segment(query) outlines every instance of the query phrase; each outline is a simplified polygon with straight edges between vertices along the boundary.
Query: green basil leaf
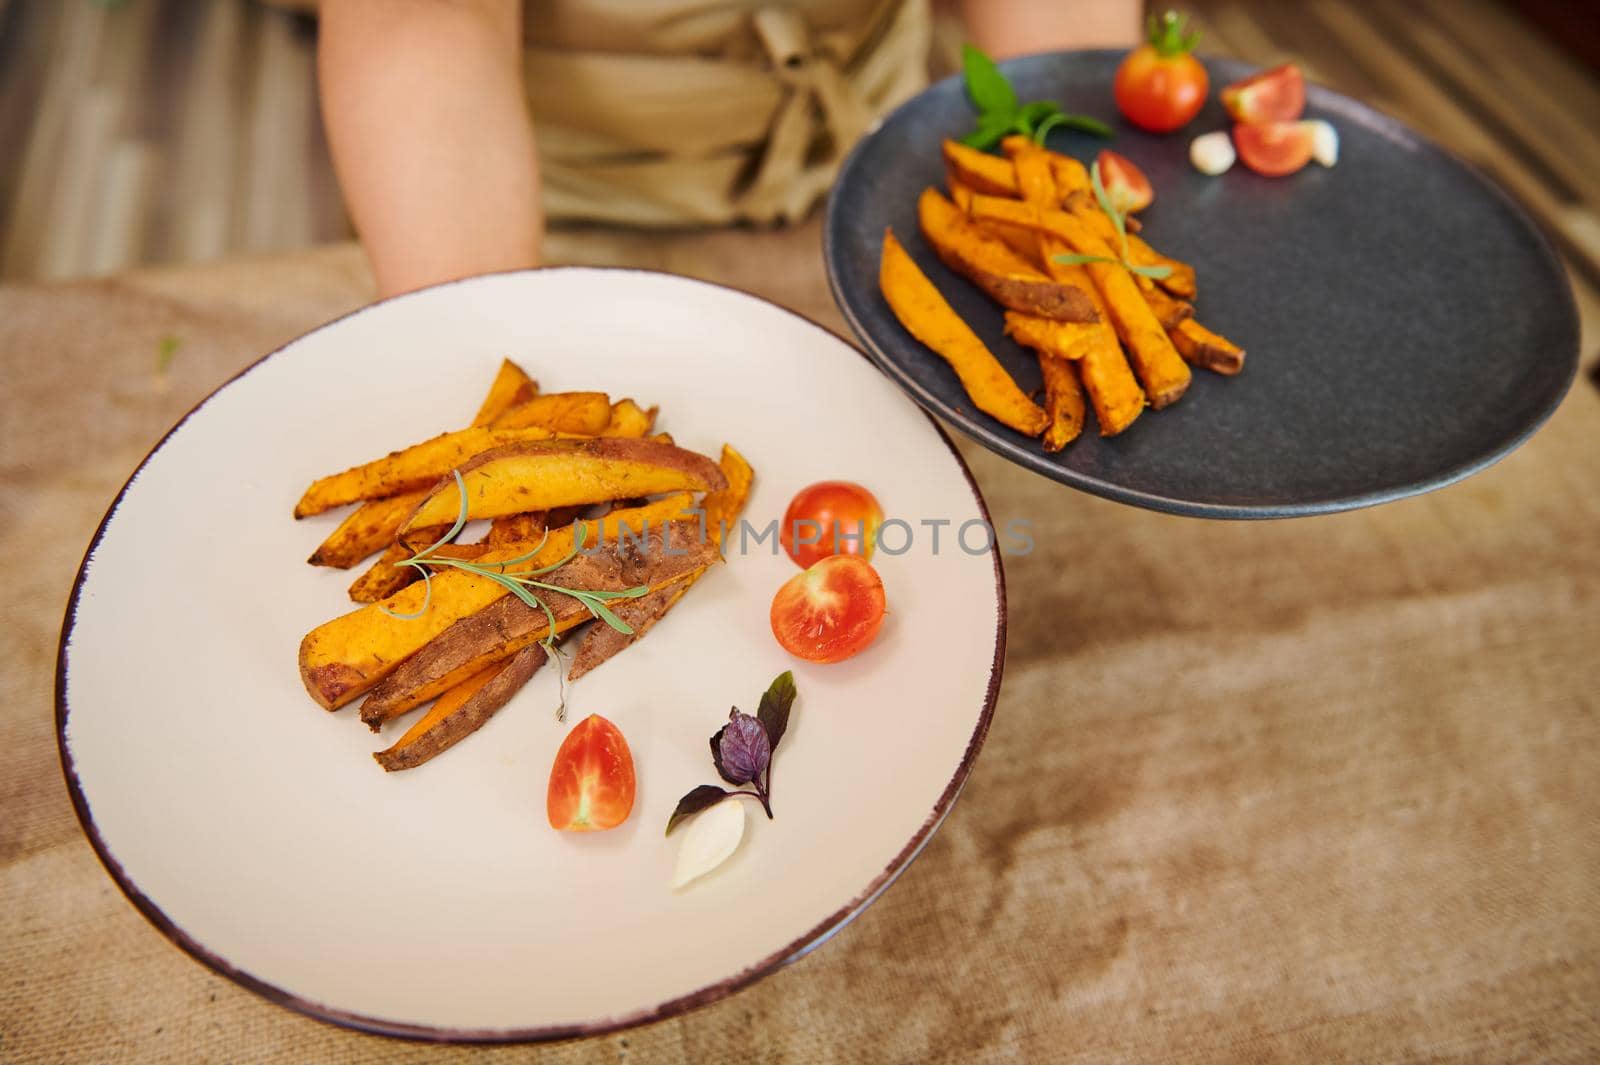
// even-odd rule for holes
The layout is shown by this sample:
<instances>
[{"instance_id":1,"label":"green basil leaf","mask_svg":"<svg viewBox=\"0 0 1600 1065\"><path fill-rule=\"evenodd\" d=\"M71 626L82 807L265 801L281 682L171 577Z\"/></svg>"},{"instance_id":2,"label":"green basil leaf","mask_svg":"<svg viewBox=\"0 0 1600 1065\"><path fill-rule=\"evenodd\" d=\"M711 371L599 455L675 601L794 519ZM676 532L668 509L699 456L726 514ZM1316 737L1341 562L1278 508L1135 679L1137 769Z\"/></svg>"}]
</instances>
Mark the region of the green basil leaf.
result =
<instances>
[{"instance_id":1,"label":"green basil leaf","mask_svg":"<svg viewBox=\"0 0 1600 1065\"><path fill-rule=\"evenodd\" d=\"M1018 99L1013 88L994 62L980 50L967 43L963 48L963 68L967 92L975 106L983 113L1003 113L1009 116L1018 110Z\"/></svg>"},{"instance_id":2,"label":"green basil leaf","mask_svg":"<svg viewBox=\"0 0 1600 1065\"><path fill-rule=\"evenodd\" d=\"M1036 142L1042 144L1045 135L1051 130L1058 128L1071 129L1105 139L1113 139L1114 131L1108 124L1090 116L1057 112L1046 120L1035 133Z\"/></svg>"},{"instance_id":3,"label":"green basil leaf","mask_svg":"<svg viewBox=\"0 0 1600 1065\"><path fill-rule=\"evenodd\" d=\"M1003 115L997 114L988 114L981 116L975 129L960 140L967 147L983 150L993 147L1003 137L1012 130L1014 116L1008 113Z\"/></svg>"}]
</instances>

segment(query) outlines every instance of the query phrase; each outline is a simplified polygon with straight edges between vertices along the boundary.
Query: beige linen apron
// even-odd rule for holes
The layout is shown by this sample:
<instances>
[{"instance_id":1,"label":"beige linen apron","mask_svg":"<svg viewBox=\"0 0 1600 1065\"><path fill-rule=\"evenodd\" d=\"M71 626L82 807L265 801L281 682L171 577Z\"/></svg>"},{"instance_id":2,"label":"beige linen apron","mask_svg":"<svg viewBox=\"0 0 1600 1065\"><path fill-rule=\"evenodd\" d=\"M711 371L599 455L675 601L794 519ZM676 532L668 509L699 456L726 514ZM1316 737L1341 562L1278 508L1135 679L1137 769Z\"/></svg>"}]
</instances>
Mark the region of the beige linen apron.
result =
<instances>
[{"instance_id":1,"label":"beige linen apron","mask_svg":"<svg viewBox=\"0 0 1600 1065\"><path fill-rule=\"evenodd\" d=\"M805 0L769 4L753 0L530 0L525 9L526 80L536 127L547 216L554 221L587 220L646 226L789 222L804 216L826 192L844 155L871 123L924 86L932 32L928 0ZM314 11L316 0L265 0L274 6Z\"/></svg>"},{"instance_id":2,"label":"beige linen apron","mask_svg":"<svg viewBox=\"0 0 1600 1065\"><path fill-rule=\"evenodd\" d=\"M528 5L527 83L539 141L547 215L553 220L592 220L649 226L791 221L802 217L826 192L844 155L873 121L924 86L930 41L930 18L926 0L819 0L778 4L739 0L572 0Z\"/></svg>"}]
</instances>

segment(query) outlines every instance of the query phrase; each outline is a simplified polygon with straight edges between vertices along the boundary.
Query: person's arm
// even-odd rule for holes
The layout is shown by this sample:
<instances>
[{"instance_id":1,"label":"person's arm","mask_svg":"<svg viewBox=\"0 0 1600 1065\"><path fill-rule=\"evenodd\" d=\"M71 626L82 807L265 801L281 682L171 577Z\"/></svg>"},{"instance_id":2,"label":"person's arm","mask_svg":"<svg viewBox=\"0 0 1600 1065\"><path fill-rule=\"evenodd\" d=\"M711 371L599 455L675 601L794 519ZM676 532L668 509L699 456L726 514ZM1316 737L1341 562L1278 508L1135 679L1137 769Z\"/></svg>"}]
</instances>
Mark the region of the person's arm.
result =
<instances>
[{"instance_id":1,"label":"person's arm","mask_svg":"<svg viewBox=\"0 0 1600 1065\"><path fill-rule=\"evenodd\" d=\"M537 162L522 73L521 0L323 0L317 61L323 113L333 158L348 209L369 255L381 297L473 274L538 265L543 226Z\"/></svg>"},{"instance_id":2,"label":"person's arm","mask_svg":"<svg viewBox=\"0 0 1600 1065\"><path fill-rule=\"evenodd\" d=\"M1133 47L1141 41L1143 3L1133 0L960 0L960 9L970 42L997 59L1045 51L1106 47Z\"/></svg>"}]
</instances>

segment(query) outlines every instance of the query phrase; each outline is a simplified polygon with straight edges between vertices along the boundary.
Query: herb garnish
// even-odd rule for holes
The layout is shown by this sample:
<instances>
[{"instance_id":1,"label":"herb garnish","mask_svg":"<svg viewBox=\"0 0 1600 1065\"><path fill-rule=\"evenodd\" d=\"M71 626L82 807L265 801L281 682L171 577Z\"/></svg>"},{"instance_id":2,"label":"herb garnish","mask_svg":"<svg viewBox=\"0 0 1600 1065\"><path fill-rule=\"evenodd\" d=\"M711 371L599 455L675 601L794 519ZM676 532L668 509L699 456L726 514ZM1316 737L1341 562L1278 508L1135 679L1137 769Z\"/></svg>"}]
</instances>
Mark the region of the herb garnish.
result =
<instances>
[{"instance_id":1,"label":"herb garnish","mask_svg":"<svg viewBox=\"0 0 1600 1065\"><path fill-rule=\"evenodd\" d=\"M682 797L669 819L666 829L668 835L684 820L733 796L746 796L758 799L770 820L773 816L771 801L771 758L787 729L790 713L797 691L792 672L786 671L774 680L762 696L756 716L745 714L736 707L731 709L728 722L711 737L710 745L713 763L722 779L736 788L727 789L714 785L700 785ZM744 789L747 783L753 790Z\"/></svg>"},{"instance_id":2,"label":"herb garnish","mask_svg":"<svg viewBox=\"0 0 1600 1065\"><path fill-rule=\"evenodd\" d=\"M1074 265L1088 263L1104 263L1121 265L1130 272L1155 280L1163 280L1171 275L1172 267L1164 264L1152 265L1137 265L1129 262L1126 222L1123 213L1116 209L1105 189L1100 176L1099 162L1095 161L1090 168L1091 184L1097 201L1102 209L1110 218L1117 232L1119 240L1120 259L1097 255L1079 254L1059 254L1052 256L1052 261L1065 265Z\"/></svg>"},{"instance_id":3,"label":"herb garnish","mask_svg":"<svg viewBox=\"0 0 1600 1065\"><path fill-rule=\"evenodd\" d=\"M594 617L625 635L632 635L634 630L604 604L608 600L640 598L650 592L648 585L639 585L620 591L593 590L562 587L535 579L561 567L578 555L583 548L587 527L582 521L575 522L573 547L569 553L553 564L512 574L505 572L507 567L528 561L538 555L550 537L548 527L534 549L522 555L487 565L475 561L435 555L436 551L453 540L467 523L469 509L466 488L459 470L452 470L461 502L457 520L437 542L394 565L413 567L420 573L425 585L424 602L416 613L399 614L384 606L383 613L401 620L415 620L427 613L431 599L431 567L449 567L472 573L501 585L529 606L543 611L548 621L548 634L540 643L551 658L559 664L561 655L557 645L557 622L554 612L533 590L555 592L576 599ZM564 685L558 720L564 716L565 689Z\"/></svg>"},{"instance_id":4,"label":"herb garnish","mask_svg":"<svg viewBox=\"0 0 1600 1065\"><path fill-rule=\"evenodd\" d=\"M1109 139L1114 135L1110 125L1089 116L1067 113L1054 101L1042 100L1021 104L1013 87L991 58L970 43L963 46L963 72L968 95L979 112L976 128L962 139L962 144L979 149L989 149L1009 133L1021 133L1042 145L1047 134L1054 128L1065 127Z\"/></svg>"}]
</instances>

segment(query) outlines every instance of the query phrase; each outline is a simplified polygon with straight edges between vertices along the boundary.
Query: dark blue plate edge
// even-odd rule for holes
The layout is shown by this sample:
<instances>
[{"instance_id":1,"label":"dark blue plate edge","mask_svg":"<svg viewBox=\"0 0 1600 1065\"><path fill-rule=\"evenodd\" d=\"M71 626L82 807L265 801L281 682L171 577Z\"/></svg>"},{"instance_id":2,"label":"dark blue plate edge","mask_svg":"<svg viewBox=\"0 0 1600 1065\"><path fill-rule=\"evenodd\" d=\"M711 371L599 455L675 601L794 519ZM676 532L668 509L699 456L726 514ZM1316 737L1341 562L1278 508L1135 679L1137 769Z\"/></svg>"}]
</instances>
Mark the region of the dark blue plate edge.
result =
<instances>
[{"instance_id":1,"label":"dark blue plate edge","mask_svg":"<svg viewBox=\"0 0 1600 1065\"><path fill-rule=\"evenodd\" d=\"M876 366L924 408L996 454L1055 481L1113 501L1185 517L1234 520L1263 520L1321 515L1369 507L1445 488L1492 466L1522 445L1549 420L1571 389L1580 362L1580 326L1577 304L1565 267L1546 232L1512 196L1475 164L1389 115L1324 86L1307 84L1308 103L1414 150L1434 153L1457 165L1504 206L1533 237L1535 247L1556 276L1562 278L1569 357L1564 384L1520 430L1490 445L1477 455L1434 476L1361 493L1280 503L1240 504L1209 502L1138 491L1054 463L1037 445L1022 447L1001 435L1013 432L991 417L953 408L925 389L883 350L847 301L836 264L840 259L838 230L844 225L837 211L837 191L851 177L870 138L928 92L961 78L956 73L928 87L885 116L851 149L837 175L827 203L822 236L824 266L829 288L839 311ZM1035 54L1001 62L1002 70L1018 62L1043 56L1088 58L1121 56L1121 50L1103 49ZM1227 57L1202 57L1208 68L1234 68L1230 81L1261 68Z\"/></svg>"}]
</instances>

